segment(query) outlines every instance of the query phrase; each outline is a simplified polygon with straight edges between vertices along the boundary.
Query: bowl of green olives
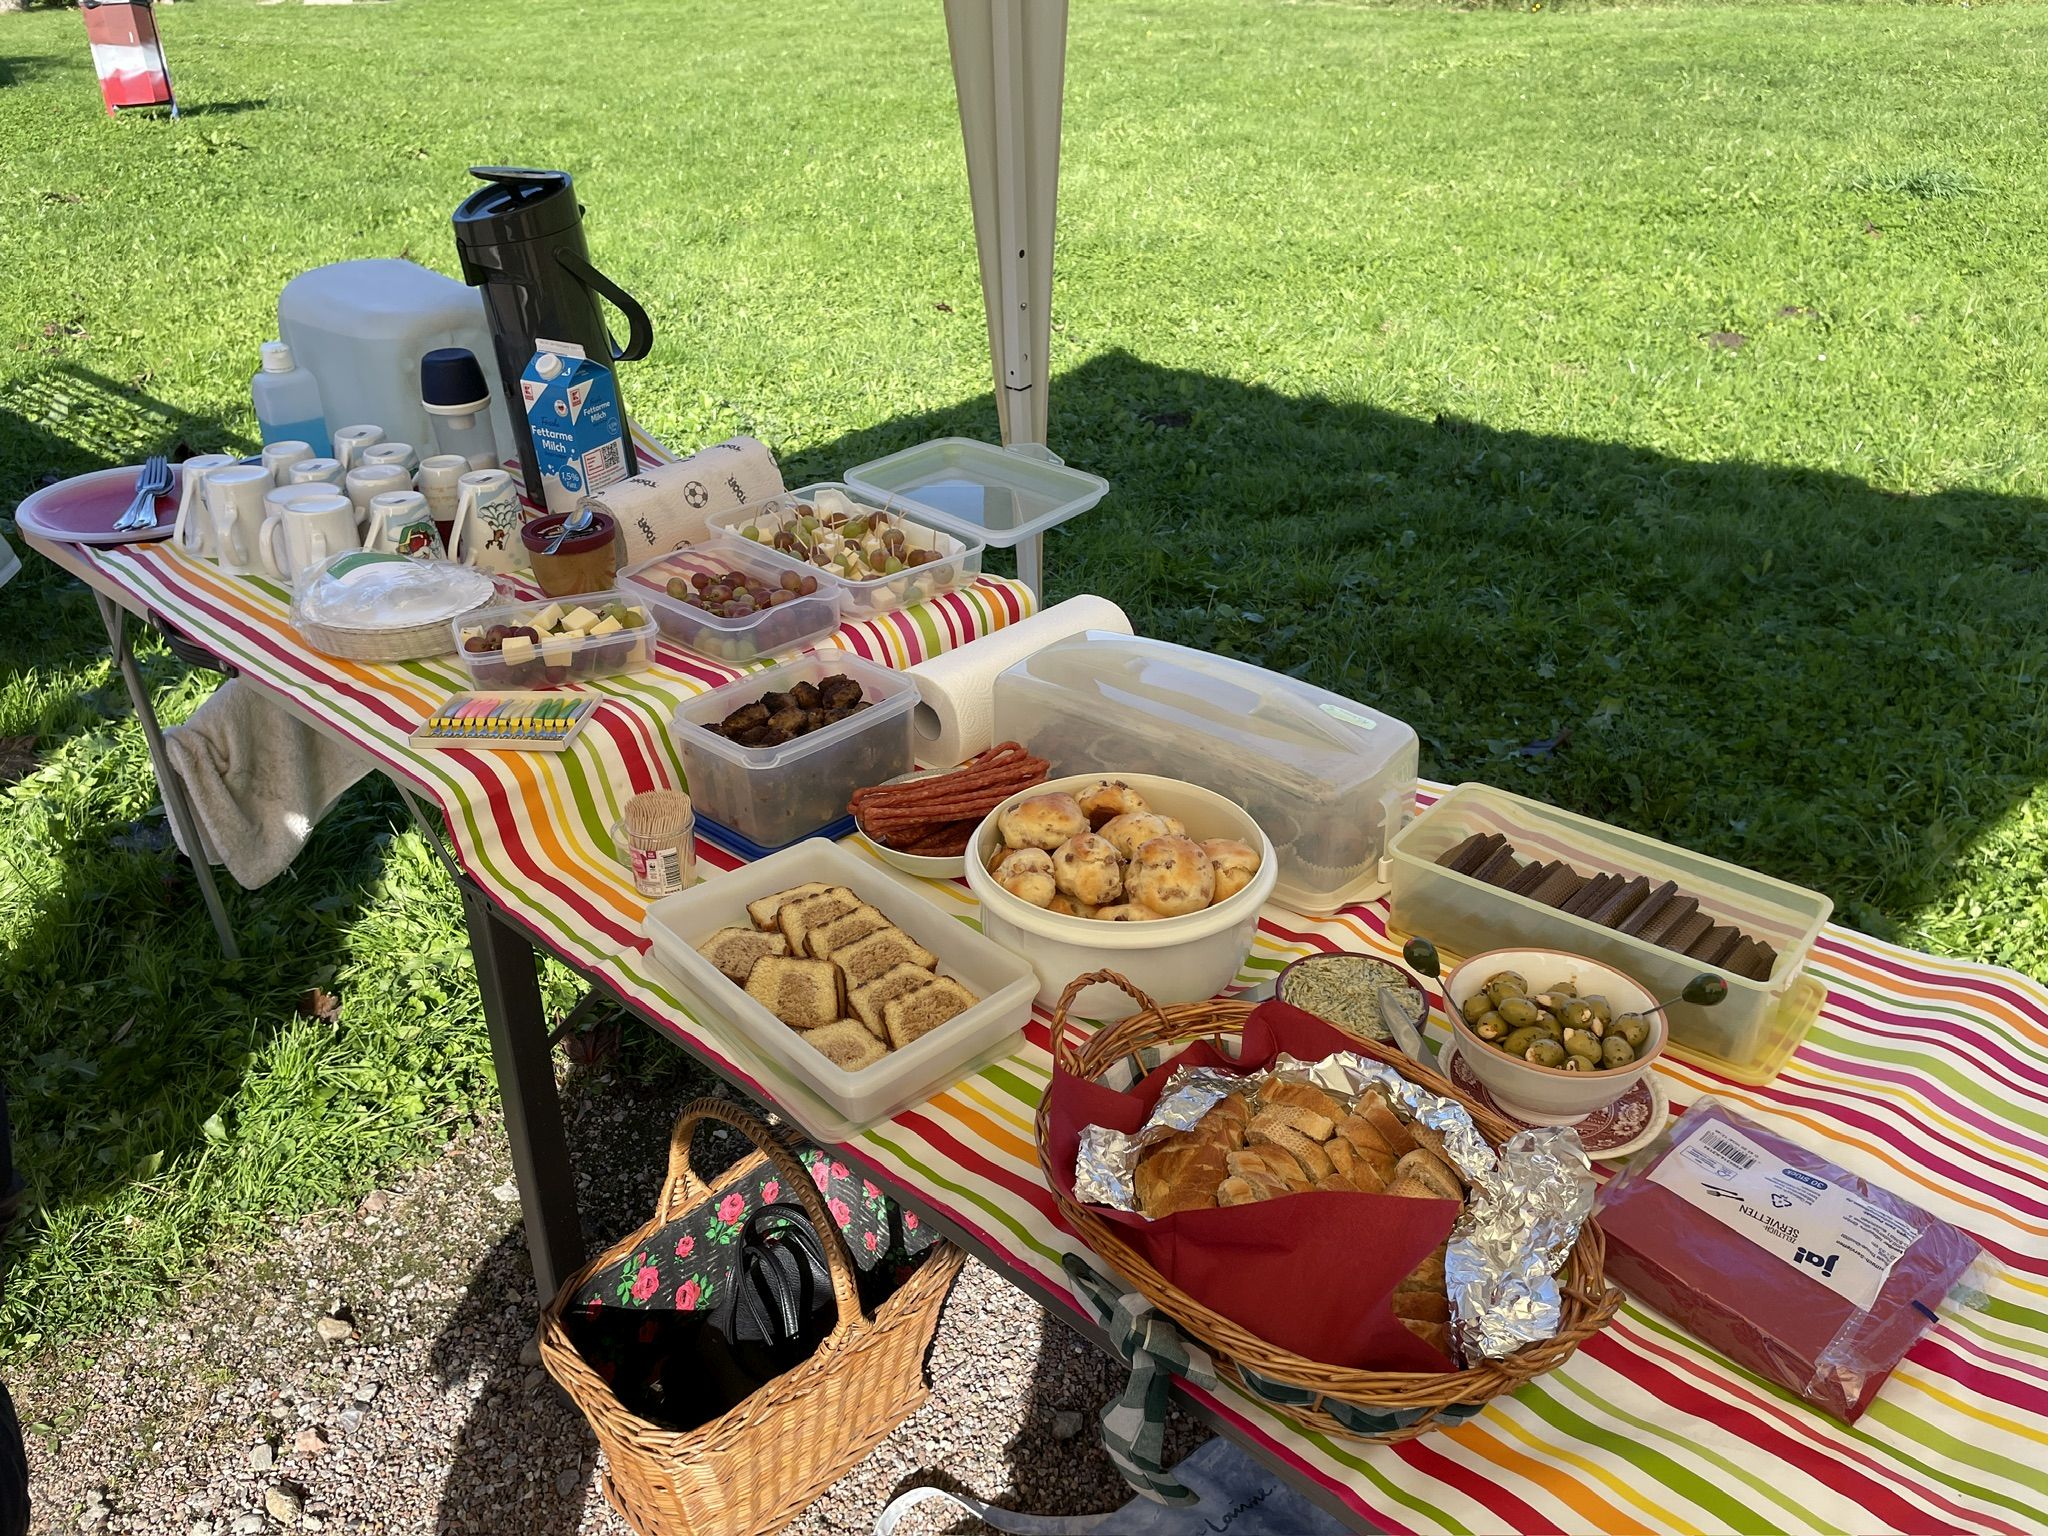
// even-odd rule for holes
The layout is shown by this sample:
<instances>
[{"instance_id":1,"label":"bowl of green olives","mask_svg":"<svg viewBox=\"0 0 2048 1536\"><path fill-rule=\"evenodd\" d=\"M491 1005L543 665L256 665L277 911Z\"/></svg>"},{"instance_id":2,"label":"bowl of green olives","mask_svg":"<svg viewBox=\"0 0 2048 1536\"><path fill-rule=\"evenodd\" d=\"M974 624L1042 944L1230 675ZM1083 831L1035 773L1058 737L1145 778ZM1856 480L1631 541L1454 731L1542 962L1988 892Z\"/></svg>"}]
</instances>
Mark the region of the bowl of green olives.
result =
<instances>
[{"instance_id":1,"label":"bowl of green olives","mask_svg":"<svg viewBox=\"0 0 2048 1536\"><path fill-rule=\"evenodd\" d=\"M1462 1058L1503 1107L1518 1117L1566 1124L1619 1098L1647 1073L1667 1042L1666 1022L1652 995L1630 976L1598 962L1558 950L1502 949L1470 957L1444 980L1444 990Z\"/></svg>"}]
</instances>

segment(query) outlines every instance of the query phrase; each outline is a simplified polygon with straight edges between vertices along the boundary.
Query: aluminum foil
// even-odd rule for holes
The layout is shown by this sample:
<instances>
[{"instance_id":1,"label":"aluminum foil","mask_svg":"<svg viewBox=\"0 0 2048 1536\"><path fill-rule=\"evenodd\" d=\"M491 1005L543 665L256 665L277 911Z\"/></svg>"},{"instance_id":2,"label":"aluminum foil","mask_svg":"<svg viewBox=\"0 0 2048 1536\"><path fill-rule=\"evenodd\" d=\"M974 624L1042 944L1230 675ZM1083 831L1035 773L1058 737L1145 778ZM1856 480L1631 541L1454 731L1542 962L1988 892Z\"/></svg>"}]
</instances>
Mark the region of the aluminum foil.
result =
<instances>
[{"instance_id":1,"label":"aluminum foil","mask_svg":"<svg viewBox=\"0 0 2048 1536\"><path fill-rule=\"evenodd\" d=\"M1501 1358L1531 1342L1554 1337L1562 1318L1556 1276L1592 1208L1595 1187L1589 1161L1575 1130L1564 1126L1521 1131L1500 1145L1496 1176L1475 1186L1446 1247L1446 1276L1455 1338L1464 1359Z\"/></svg>"},{"instance_id":2,"label":"aluminum foil","mask_svg":"<svg viewBox=\"0 0 2048 1536\"><path fill-rule=\"evenodd\" d=\"M1445 1270L1455 1338L1465 1359L1496 1358L1556 1333L1561 1317L1556 1275L1592 1208L1594 1185L1589 1161L1574 1129L1562 1127L1522 1131L1494 1151L1481 1136L1463 1105L1431 1092L1387 1066L1354 1053L1337 1053L1312 1063L1283 1054L1265 1071L1237 1075L1210 1068L1188 1068L1173 1073L1146 1123L1133 1134L1093 1125L1083 1130L1077 1154L1075 1192L1085 1202L1136 1213L1135 1168L1143 1148L1195 1125L1226 1093L1254 1090L1268 1079L1309 1082L1349 1103L1368 1090L1380 1092L1409 1120L1439 1132L1447 1155L1472 1188L1448 1241Z\"/></svg>"}]
</instances>

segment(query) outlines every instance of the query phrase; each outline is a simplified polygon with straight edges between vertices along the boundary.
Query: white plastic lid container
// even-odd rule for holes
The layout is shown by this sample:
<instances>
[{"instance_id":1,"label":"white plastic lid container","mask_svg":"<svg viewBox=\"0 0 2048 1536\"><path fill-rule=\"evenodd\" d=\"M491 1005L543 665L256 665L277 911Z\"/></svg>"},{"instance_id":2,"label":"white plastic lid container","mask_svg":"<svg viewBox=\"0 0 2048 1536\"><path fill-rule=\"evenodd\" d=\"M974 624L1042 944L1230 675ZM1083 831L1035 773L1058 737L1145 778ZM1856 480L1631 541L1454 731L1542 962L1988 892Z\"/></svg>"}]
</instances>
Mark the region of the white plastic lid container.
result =
<instances>
[{"instance_id":1,"label":"white plastic lid container","mask_svg":"<svg viewBox=\"0 0 2048 1536\"><path fill-rule=\"evenodd\" d=\"M845 475L845 485L884 502L907 502L922 522L1001 548L1010 548L1095 506L1109 491L1106 479L1068 467L1042 447L1005 448L971 439L954 437L933 440L854 468Z\"/></svg>"},{"instance_id":2,"label":"white plastic lid container","mask_svg":"<svg viewBox=\"0 0 2048 1536\"><path fill-rule=\"evenodd\" d=\"M1038 983L1029 965L941 909L884 868L831 842L813 838L650 905L643 925L658 960L681 976L722 1029L736 1034L772 1073L761 1086L808 1129L817 1117L804 1097L787 1093L792 1076L848 1122L829 1140L839 1140L920 1102L987 1062L1017 1050ZM722 926L749 926L746 903L809 881L845 885L938 957L938 974L954 977L980 998L978 1002L914 1042L857 1072L837 1066L706 961L695 948Z\"/></svg>"},{"instance_id":3,"label":"white plastic lid container","mask_svg":"<svg viewBox=\"0 0 2048 1536\"><path fill-rule=\"evenodd\" d=\"M1016 740L1052 764L1052 773L1154 773L1188 781L1220 794L1248 812L1272 842L1280 865L1272 900L1304 914L1325 915L1385 891L1387 843L1412 813L1418 762L1417 733L1399 719L1289 677L1234 660L1148 638L1091 631L1051 645L1000 673L994 687L994 737Z\"/></svg>"},{"instance_id":4,"label":"white plastic lid container","mask_svg":"<svg viewBox=\"0 0 2048 1536\"><path fill-rule=\"evenodd\" d=\"M696 812L760 846L777 849L845 817L854 790L882 783L912 768L911 713L919 697L914 682L903 674L837 650L808 654L742 677L680 704L674 716L674 733ZM710 729L734 711L771 691L786 692L802 681L817 684L837 672L857 680L867 707L820 730L772 747L747 747L727 740Z\"/></svg>"},{"instance_id":5,"label":"white plastic lid container","mask_svg":"<svg viewBox=\"0 0 2048 1536\"><path fill-rule=\"evenodd\" d=\"M933 528L912 513L917 509L907 500L875 497L843 484L821 482L789 491L757 505L732 509L710 516L710 528L751 545L765 558L785 570L812 575L843 592L843 615L856 620L922 602L974 580L982 566L983 540ZM751 527L772 533L816 504L818 491L837 491L853 504L856 516L863 511L882 511L904 529L913 546L935 550L939 559L894 574L859 580L837 576L802 559L745 536L743 530Z\"/></svg>"}]
</instances>

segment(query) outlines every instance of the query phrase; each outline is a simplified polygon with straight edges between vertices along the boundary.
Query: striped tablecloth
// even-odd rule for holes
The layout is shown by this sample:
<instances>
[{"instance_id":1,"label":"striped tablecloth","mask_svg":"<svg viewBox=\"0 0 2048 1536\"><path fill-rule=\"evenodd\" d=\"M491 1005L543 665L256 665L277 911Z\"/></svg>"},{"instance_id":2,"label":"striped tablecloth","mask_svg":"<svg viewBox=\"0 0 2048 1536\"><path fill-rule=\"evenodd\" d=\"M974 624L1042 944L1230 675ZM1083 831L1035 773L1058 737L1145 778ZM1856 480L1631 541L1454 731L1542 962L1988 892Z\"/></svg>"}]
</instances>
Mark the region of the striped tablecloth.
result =
<instances>
[{"instance_id":1,"label":"striped tablecloth","mask_svg":"<svg viewBox=\"0 0 2048 1536\"><path fill-rule=\"evenodd\" d=\"M1829 927L1811 959L1829 1000L1808 1041L1769 1089L1746 1089L1674 1062L1657 1068L1675 1106L1708 1091L1972 1232L1998 1261L1980 1306L1947 1308L1855 1429L1844 1428L1722 1361L1667 1322L1632 1305L1569 1363L1456 1429L1387 1448L1304 1434L1231 1389L1203 1395L1219 1415L1332 1489L1370 1522L1397 1531L2040 1531L2048 1498L2048 990L2008 970L1937 960ZM466 867L545 944L613 986L740 1081L773 1098L787 1086L691 1012L675 981L646 956L639 898L612 857L608 830L623 795L680 780L666 719L676 698L729 674L666 648L655 671L596 685L616 701L565 755L412 751L406 733L462 677L444 661L385 667L334 662L306 649L286 623L278 591L153 548L98 551L50 551L134 607L151 607L440 802ZM1058 1259L1065 1244L1033 1157L1032 1114L1050 1073L1046 1019L1037 1018L1023 1051L857 1139L853 1150L972 1232L1017 1270L1064 1294ZM919 611L841 630L837 644L898 665L969 640L1029 611L1027 591L987 578ZM1252 983L1312 949L1397 954L1376 903L1318 921L1269 908L1241 981ZM934 884L926 893L971 921L975 902L962 885ZM730 867L730 857L699 845L707 869Z\"/></svg>"}]
</instances>

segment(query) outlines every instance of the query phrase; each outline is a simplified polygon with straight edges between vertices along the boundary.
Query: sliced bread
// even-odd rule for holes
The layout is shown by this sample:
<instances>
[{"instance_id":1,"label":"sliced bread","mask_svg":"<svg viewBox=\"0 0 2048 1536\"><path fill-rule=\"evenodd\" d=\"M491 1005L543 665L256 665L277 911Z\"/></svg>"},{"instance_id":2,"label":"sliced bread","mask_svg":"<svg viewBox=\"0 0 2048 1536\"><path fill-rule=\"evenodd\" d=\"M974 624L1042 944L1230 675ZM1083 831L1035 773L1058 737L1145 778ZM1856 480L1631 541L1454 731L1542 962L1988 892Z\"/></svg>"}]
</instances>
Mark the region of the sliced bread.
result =
<instances>
[{"instance_id":1,"label":"sliced bread","mask_svg":"<svg viewBox=\"0 0 2048 1536\"><path fill-rule=\"evenodd\" d=\"M937 956L899 929L891 927L880 930L834 953L830 962L842 968L849 988L864 985L899 964L909 963L930 971L936 968Z\"/></svg>"},{"instance_id":2,"label":"sliced bread","mask_svg":"<svg viewBox=\"0 0 2048 1536\"><path fill-rule=\"evenodd\" d=\"M804 1032L803 1039L836 1065L848 1071L860 1071L887 1056L887 1049L858 1022L846 1020Z\"/></svg>"},{"instance_id":3,"label":"sliced bread","mask_svg":"<svg viewBox=\"0 0 2048 1536\"><path fill-rule=\"evenodd\" d=\"M776 914L783 905L821 894L833 888L828 883L810 882L775 893L747 904L748 918L758 930L769 931L776 929Z\"/></svg>"},{"instance_id":4,"label":"sliced bread","mask_svg":"<svg viewBox=\"0 0 2048 1536\"><path fill-rule=\"evenodd\" d=\"M904 962L895 965L871 981L848 990L848 1010L864 1024L877 1039L887 1041L887 1034L882 1009L889 1001L934 983L934 974L915 964Z\"/></svg>"},{"instance_id":5,"label":"sliced bread","mask_svg":"<svg viewBox=\"0 0 2048 1536\"><path fill-rule=\"evenodd\" d=\"M854 893L843 887L832 887L824 892L778 908L776 920L777 926L789 942L792 955L808 955L808 936L811 931L851 912L863 904Z\"/></svg>"},{"instance_id":6,"label":"sliced bread","mask_svg":"<svg viewBox=\"0 0 2048 1536\"><path fill-rule=\"evenodd\" d=\"M807 952L817 958L829 958L833 952L892 925L890 919L873 906L862 904L842 916L824 924L809 927L806 934Z\"/></svg>"},{"instance_id":7,"label":"sliced bread","mask_svg":"<svg viewBox=\"0 0 2048 1536\"><path fill-rule=\"evenodd\" d=\"M975 995L958 981L949 977L936 977L925 986L892 999L883 1005L882 1012L889 1045L892 1049L902 1049L978 1002Z\"/></svg>"},{"instance_id":8,"label":"sliced bread","mask_svg":"<svg viewBox=\"0 0 2048 1536\"><path fill-rule=\"evenodd\" d=\"M805 1032L833 1023L842 1017L843 990L838 970L830 962L783 956L769 956L756 961L745 985L746 991L785 1024Z\"/></svg>"},{"instance_id":9,"label":"sliced bread","mask_svg":"<svg viewBox=\"0 0 2048 1536\"><path fill-rule=\"evenodd\" d=\"M787 940L779 933L769 933L733 926L718 930L699 946L699 952L733 982L744 985L756 962L765 956L782 956L788 953Z\"/></svg>"}]
</instances>

